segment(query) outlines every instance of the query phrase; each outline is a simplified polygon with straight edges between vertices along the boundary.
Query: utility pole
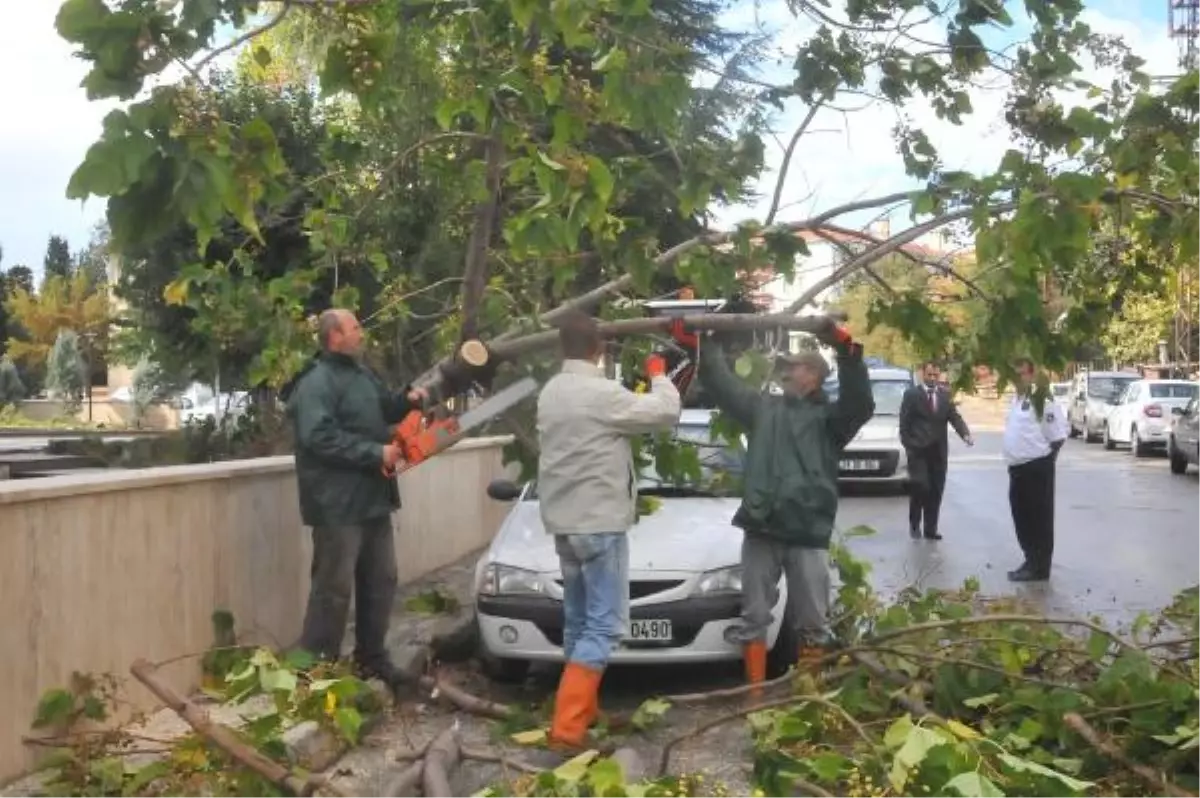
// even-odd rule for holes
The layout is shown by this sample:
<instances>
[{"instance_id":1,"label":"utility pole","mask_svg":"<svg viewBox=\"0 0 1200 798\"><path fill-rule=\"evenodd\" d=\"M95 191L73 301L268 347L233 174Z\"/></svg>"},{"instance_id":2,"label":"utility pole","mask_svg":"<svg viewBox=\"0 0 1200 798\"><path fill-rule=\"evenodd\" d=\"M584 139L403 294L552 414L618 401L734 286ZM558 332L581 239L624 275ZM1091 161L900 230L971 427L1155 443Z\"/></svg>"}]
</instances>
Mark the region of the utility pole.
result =
<instances>
[{"instance_id":1,"label":"utility pole","mask_svg":"<svg viewBox=\"0 0 1200 798\"><path fill-rule=\"evenodd\" d=\"M1179 269L1176 288L1177 305L1173 329L1175 348L1173 356L1179 376L1188 377L1191 369L1194 355L1192 344L1194 333L1192 320L1200 306L1200 298L1197 294L1197 281L1192 267L1185 265ZM1179 40L1179 68L1184 72L1194 70L1200 62L1200 50L1196 44L1200 34L1200 0L1168 0L1169 36ZM1190 116L1193 124L1197 121L1194 107Z\"/></svg>"}]
</instances>

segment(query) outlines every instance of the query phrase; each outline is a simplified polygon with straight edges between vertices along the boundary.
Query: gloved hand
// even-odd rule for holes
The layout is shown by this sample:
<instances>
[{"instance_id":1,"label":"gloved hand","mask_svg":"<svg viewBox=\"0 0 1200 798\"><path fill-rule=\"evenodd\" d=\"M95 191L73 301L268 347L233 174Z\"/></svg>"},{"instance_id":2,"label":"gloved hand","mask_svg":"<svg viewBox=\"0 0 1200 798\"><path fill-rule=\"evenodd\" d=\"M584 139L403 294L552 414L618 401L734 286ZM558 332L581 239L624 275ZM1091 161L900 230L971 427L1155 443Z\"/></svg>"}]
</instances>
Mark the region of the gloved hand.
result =
<instances>
[{"instance_id":1,"label":"gloved hand","mask_svg":"<svg viewBox=\"0 0 1200 798\"><path fill-rule=\"evenodd\" d=\"M652 379L658 376L665 376L667 369L667 362L660 354L652 354L645 360L644 369L647 379Z\"/></svg>"},{"instance_id":2,"label":"gloved hand","mask_svg":"<svg viewBox=\"0 0 1200 798\"><path fill-rule=\"evenodd\" d=\"M669 330L674 341L680 346L687 350L693 350L699 346L699 337L696 332L688 329L681 318L675 318Z\"/></svg>"},{"instance_id":3,"label":"gloved hand","mask_svg":"<svg viewBox=\"0 0 1200 798\"><path fill-rule=\"evenodd\" d=\"M827 328L816 334L819 341L829 346L838 348L850 346L854 341L847 328L842 325L834 323Z\"/></svg>"}]
</instances>

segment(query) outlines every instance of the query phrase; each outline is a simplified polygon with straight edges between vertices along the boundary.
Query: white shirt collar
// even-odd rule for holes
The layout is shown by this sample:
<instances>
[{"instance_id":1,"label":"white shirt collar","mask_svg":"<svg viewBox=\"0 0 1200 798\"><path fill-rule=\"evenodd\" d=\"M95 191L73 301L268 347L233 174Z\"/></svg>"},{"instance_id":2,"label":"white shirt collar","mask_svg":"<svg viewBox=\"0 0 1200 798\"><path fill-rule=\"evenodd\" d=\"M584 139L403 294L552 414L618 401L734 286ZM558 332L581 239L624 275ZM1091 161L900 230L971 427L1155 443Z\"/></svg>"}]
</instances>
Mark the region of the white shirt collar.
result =
<instances>
[{"instance_id":1,"label":"white shirt collar","mask_svg":"<svg viewBox=\"0 0 1200 798\"><path fill-rule=\"evenodd\" d=\"M568 359L563 362L562 371L564 373L603 378L605 376L604 372L597 364L587 361L575 359Z\"/></svg>"}]
</instances>

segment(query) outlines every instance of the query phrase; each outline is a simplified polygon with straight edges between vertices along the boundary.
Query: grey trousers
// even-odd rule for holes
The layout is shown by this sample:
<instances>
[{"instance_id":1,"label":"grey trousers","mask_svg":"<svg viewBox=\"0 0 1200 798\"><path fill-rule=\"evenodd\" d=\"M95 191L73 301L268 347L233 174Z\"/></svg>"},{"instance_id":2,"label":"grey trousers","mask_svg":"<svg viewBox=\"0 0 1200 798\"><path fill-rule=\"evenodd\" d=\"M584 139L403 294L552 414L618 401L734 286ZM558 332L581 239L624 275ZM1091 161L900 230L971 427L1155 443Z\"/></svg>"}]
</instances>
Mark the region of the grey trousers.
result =
<instances>
[{"instance_id":1,"label":"grey trousers","mask_svg":"<svg viewBox=\"0 0 1200 798\"><path fill-rule=\"evenodd\" d=\"M353 525L319 526L312 529L314 547L311 574L311 587L300 645L322 659L335 659L340 656L352 595L355 603L355 640L354 659L361 663L374 665L387 660L385 641L397 586L397 573L391 519L387 516Z\"/></svg>"},{"instance_id":2,"label":"grey trousers","mask_svg":"<svg viewBox=\"0 0 1200 798\"><path fill-rule=\"evenodd\" d=\"M742 625L735 636L742 643L765 639L770 625L774 620L772 610L779 597L778 584L781 574L786 578L788 618L799 642L817 644L825 642L829 636L827 617L831 585L828 550L805 548L766 536L746 533L743 540L741 560L743 590Z\"/></svg>"}]
</instances>

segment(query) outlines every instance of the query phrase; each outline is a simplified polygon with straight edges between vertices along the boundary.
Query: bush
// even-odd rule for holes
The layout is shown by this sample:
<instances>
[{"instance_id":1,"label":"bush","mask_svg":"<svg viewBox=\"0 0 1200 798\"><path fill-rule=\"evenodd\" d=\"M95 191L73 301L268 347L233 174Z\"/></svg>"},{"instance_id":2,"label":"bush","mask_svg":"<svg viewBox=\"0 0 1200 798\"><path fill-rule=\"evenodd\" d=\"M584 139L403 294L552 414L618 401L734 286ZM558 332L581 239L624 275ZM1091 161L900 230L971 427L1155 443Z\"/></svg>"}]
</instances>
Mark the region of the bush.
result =
<instances>
[{"instance_id":1,"label":"bush","mask_svg":"<svg viewBox=\"0 0 1200 798\"><path fill-rule=\"evenodd\" d=\"M152 403L159 398L160 388L160 370L144 355L138 362L132 375L131 394L131 401L135 425L140 428Z\"/></svg>"},{"instance_id":2,"label":"bush","mask_svg":"<svg viewBox=\"0 0 1200 798\"><path fill-rule=\"evenodd\" d=\"M15 366L9 358L5 357L0 360L0 407L16 404L26 397L26 388Z\"/></svg>"},{"instance_id":3,"label":"bush","mask_svg":"<svg viewBox=\"0 0 1200 798\"><path fill-rule=\"evenodd\" d=\"M60 329L54 345L48 358L46 384L50 395L63 401L69 413L77 412L81 404L86 381L86 370L75 332L69 329Z\"/></svg>"}]
</instances>

